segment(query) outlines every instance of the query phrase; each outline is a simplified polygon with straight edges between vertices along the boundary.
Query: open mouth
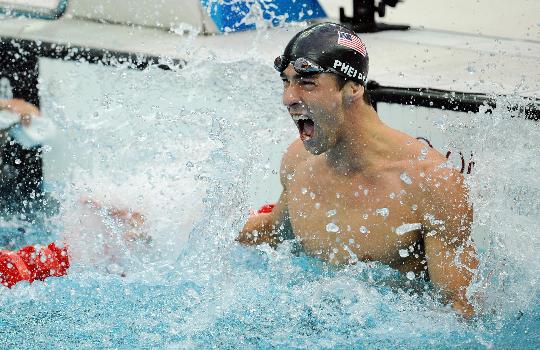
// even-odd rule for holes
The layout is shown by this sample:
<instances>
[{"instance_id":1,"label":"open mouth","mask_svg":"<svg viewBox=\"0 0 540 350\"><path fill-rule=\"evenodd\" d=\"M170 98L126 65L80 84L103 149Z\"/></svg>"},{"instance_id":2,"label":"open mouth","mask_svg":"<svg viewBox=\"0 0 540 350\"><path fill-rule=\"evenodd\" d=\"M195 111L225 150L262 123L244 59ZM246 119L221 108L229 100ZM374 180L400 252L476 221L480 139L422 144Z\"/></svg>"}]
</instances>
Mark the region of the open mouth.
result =
<instances>
[{"instance_id":1,"label":"open mouth","mask_svg":"<svg viewBox=\"0 0 540 350\"><path fill-rule=\"evenodd\" d=\"M314 135L315 127L314 129L314 124L313 120L303 115L299 116L293 116L294 119L299 131L301 140L303 141L307 141L311 139Z\"/></svg>"}]
</instances>

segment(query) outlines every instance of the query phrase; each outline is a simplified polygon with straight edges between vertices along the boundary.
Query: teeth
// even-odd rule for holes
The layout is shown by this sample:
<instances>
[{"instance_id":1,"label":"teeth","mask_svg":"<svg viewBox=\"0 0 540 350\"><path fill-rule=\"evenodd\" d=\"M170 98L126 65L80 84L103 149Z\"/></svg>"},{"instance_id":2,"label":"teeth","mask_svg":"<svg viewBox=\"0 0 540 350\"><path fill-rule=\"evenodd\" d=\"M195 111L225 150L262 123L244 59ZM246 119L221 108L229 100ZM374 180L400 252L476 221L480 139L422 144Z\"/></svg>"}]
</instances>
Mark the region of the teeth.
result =
<instances>
[{"instance_id":1,"label":"teeth","mask_svg":"<svg viewBox=\"0 0 540 350\"><path fill-rule=\"evenodd\" d=\"M309 119L310 118L304 115L292 115L292 117L294 121L305 120Z\"/></svg>"}]
</instances>

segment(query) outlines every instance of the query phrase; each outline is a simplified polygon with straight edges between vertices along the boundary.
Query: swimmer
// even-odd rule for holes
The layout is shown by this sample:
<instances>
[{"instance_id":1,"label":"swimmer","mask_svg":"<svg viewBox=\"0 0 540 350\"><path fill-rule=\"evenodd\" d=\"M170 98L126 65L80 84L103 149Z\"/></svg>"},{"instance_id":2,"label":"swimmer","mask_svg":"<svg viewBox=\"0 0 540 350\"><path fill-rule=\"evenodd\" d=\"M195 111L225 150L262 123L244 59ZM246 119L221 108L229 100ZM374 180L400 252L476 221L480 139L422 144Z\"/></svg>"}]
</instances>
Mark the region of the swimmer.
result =
<instances>
[{"instance_id":1,"label":"swimmer","mask_svg":"<svg viewBox=\"0 0 540 350\"><path fill-rule=\"evenodd\" d=\"M274 64L283 81L283 101L301 136L289 146L282 160L280 175L283 190L272 212L255 214L249 218L237 239L241 243L251 245L265 243L276 245L291 233L307 254L334 264L350 264L359 261L380 261L404 273L408 279L424 278L432 281L457 311L467 318L475 314L465 295L478 264L475 248L470 236L472 213L464 180L460 173L447 165L445 157L414 138L384 124L372 106L366 86L368 67L368 55L363 42L354 32L339 24L323 23L309 27L294 36Z\"/></svg>"}]
</instances>

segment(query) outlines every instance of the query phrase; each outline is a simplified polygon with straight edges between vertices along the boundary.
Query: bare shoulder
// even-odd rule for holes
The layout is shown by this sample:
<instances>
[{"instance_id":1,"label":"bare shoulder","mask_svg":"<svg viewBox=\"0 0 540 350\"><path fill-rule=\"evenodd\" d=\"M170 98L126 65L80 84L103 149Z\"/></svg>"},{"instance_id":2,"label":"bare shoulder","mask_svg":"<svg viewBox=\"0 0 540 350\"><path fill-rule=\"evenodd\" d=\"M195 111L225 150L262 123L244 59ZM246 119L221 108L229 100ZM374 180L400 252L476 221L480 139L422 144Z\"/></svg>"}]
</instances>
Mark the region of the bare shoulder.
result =
<instances>
[{"instance_id":1,"label":"bare shoulder","mask_svg":"<svg viewBox=\"0 0 540 350\"><path fill-rule=\"evenodd\" d=\"M406 174L402 180L414 184L410 189L416 198L421 197L420 201L425 203L426 208L433 210L435 206L441 208L441 201L445 204L450 203L464 202L467 198L468 193L463 176L460 172L449 163L444 155L424 143L413 138L409 137L406 142L407 146L402 154L402 161L397 164L401 164L397 167Z\"/></svg>"},{"instance_id":2,"label":"bare shoulder","mask_svg":"<svg viewBox=\"0 0 540 350\"><path fill-rule=\"evenodd\" d=\"M287 149L282 159L280 172L280 176L283 186L286 186L288 175L293 175L295 172L297 167L301 164L308 160L312 156L305 148L301 140L297 139L291 143Z\"/></svg>"},{"instance_id":3,"label":"bare shoulder","mask_svg":"<svg viewBox=\"0 0 540 350\"><path fill-rule=\"evenodd\" d=\"M423 172L425 180L424 183L432 193L437 193L451 195L455 190L462 189L465 185L463 175L447 161L445 157L439 154L435 154L432 158L428 158L421 168Z\"/></svg>"}]
</instances>

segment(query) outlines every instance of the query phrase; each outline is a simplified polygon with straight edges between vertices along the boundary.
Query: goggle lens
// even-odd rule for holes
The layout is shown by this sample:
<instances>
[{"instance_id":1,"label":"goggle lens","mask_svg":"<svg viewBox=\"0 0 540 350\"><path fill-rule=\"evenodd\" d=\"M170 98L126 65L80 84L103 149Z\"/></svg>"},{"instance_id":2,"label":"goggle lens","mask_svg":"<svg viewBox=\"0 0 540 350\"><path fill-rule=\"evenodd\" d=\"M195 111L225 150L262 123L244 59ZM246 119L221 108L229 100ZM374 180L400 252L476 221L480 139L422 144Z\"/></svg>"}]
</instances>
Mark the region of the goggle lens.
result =
<instances>
[{"instance_id":1,"label":"goggle lens","mask_svg":"<svg viewBox=\"0 0 540 350\"><path fill-rule=\"evenodd\" d=\"M315 63L305 58L297 58L293 63L293 67L295 71L299 74L309 74L322 73L328 71ZM283 55L277 57L274 61L274 67L278 72L282 73L287 67L290 61Z\"/></svg>"},{"instance_id":2,"label":"goggle lens","mask_svg":"<svg viewBox=\"0 0 540 350\"><path fill-rule=\"evenodd\" d=\"M276 57L274 61L274 68L280 73L281 73L285 70L289 63L285 56L283 55Z\"/></svg>"},{"instance_id":3,"label":"goggle lens","mask_svg":"<svg viewBox=\"0 0 540 350\"><path fill-rule=\"evenodd\" d=\"M294 62L293 66L296 72L300 74L309 74L322 73L327 71L320 66L316 64L305 58L299 58Z\"/></svg>"}]
</instances>

